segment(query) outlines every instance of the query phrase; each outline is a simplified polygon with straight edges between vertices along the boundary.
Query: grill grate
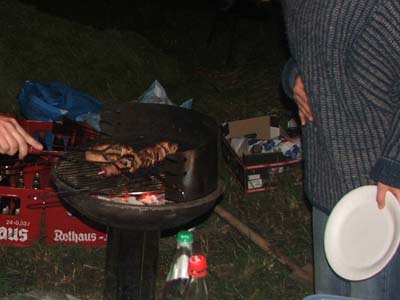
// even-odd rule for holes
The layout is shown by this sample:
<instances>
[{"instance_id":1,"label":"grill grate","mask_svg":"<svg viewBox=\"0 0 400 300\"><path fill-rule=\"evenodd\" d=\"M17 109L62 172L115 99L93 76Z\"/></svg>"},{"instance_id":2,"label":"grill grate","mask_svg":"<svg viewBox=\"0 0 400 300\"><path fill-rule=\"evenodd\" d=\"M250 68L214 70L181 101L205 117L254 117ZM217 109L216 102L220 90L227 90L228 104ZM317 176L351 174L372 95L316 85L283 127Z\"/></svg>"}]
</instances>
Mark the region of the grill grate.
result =
<instances>
[{"instance_id":1,"label":"grill grate","mask_svg":"<svg viewBox=\"0 0 400 300\"><path fill-rule=\"evenodd\" d=\"M123 170L122 175L107 177L97 174L100 170L99 164L85 161L83 152L71 152L64 155L55 168L56 173L58 178L73 189L87 191L117 193L125 191L134 192L149 191L147 190L158 191L163 191L165 174L163 164L160 163L153 167L140 169L133 174Z\"/></svg>"}]
</instances>

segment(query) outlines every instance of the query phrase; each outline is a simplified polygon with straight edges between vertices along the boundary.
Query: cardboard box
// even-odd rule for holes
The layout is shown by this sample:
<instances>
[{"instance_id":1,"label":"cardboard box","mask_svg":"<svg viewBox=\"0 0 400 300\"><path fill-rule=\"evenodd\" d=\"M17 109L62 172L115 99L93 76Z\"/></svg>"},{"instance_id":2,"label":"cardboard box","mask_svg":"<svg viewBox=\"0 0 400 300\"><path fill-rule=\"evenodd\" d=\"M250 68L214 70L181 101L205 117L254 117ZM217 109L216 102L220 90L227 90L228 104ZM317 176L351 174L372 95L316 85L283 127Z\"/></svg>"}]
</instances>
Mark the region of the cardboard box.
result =
<instances>
[{"instance_id":1,"label":"cardboard box","mask_svg":"<svg viewBox=\"0 0 400 300\"><path fill-rule=\"evenodd\" d=\"M280 174L290 171L298 171L302 169L301 159L292 159L284 157L282 153L278 152L272 153L251 153L248 149L247 138L262 140L269 140L282 135L286 135L286 132L279 125L276 119L268 116L259 117L234 121L222 124L222 155L243 187L245 193L251 193L265 191L273 189Z\"/></svg>"},{"instance_id":2,"label":"cardboard box","mask_svg":"<svg viewBox=\"0 0 400 300\"><path fill-rule=\"evenodd\" d=\"M227 123L228 129L228 138L233 138L251 137L259 139L266 140L273 138L280 135L284 131L280 128L276 119L269 116L263 116L241 120L232 121Z\"/></svg>"}]
</instances>

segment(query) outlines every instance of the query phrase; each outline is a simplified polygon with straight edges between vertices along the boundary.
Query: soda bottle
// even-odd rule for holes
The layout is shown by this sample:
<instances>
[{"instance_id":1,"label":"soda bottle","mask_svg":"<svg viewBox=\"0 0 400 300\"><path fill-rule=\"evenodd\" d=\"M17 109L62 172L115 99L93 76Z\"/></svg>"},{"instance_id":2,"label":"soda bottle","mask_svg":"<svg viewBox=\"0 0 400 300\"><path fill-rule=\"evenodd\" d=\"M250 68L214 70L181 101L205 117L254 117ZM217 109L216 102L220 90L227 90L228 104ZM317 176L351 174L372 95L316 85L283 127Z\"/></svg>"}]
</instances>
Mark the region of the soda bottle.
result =
<instances>
[{"instance_id":1,"label":"soda bottle","mask_svg":"<svg viewBox=\"0 0 400 300\"><path fill-rule=\"evenodd\" d=\"M207 261L205 256L201 255L194 255L190 257L189 264L189 271L190 279L184 294L183 300L208 300L208 292L206 283L207 267Z\"/></svg>"},{"instance_id":2,"label":"soda bottle","mask_svg":"<svg viewBox=\"0 0 400 300\"><path fill-rule=\"evenodd\" d=\"M192 254L193 236L192 232L188 231L179 231L177 237L177 248L168 274L166 278L166 282L163 293L163 300L178 300L182 299L184 292L189 280L188 265L189 267L189 259Z\"/></svg>"}]
</instances>

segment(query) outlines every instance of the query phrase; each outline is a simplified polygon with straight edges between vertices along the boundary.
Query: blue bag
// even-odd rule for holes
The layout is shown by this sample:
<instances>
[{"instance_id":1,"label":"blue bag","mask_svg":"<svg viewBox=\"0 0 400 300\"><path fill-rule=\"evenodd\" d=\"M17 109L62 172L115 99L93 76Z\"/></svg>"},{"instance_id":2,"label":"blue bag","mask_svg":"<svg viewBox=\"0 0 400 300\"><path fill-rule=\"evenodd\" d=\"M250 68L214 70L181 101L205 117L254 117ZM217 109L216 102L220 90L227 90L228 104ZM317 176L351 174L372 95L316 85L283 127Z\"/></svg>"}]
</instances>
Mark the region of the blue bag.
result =
<instances>
[{"instance_id":1,"label":"blue bag","mask_svg":"<svg viewBox=\"0 0 400 300\"><path fill-rule=\"evenodd\" d=\"M92 125L99 130L99 114L103 108L103 104L94 97L76 90L60 82L53 82L49 83L37 81L26 81L18 96L19 106L21 114L28 119L42 121L60 121L64 116L72 120L79 121L94 121Z\"/></svg>"}]
</instances>

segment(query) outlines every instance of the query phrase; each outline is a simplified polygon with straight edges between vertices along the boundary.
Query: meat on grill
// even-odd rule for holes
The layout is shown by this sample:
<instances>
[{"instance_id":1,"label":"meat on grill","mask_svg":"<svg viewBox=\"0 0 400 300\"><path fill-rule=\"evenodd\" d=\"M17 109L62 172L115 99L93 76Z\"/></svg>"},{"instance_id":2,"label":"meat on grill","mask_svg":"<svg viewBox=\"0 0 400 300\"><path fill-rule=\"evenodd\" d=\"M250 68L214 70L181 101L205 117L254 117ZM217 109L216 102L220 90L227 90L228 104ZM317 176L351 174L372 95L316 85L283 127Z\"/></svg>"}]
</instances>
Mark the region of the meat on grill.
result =
<instances>
[{"instance_id":1,"label":"meat on grill","mask_svg":"<svg viewBox=\"0 0 400 300\"><path fill-rule=\"evenodd\" d=\"M128 169L129 173L133 173L140 168L145 168L154 166L158 162L162 161L166 156L166 155L175 153L178 149L178 144L166 141L163 141L152 147L145 148L139 151L135 151L132 147L119 144L103 144L92 147L91 149L85 152L85 157L86 161L104 163L101 167L102 171L99 173L108 176L119 175L123 169Z\"/></svg>"}]
</instances>

